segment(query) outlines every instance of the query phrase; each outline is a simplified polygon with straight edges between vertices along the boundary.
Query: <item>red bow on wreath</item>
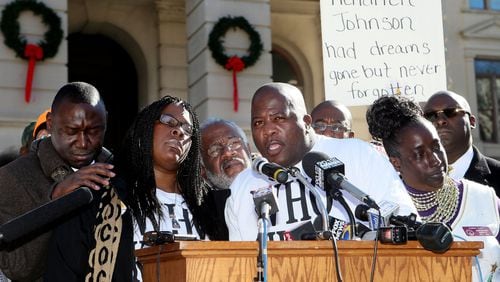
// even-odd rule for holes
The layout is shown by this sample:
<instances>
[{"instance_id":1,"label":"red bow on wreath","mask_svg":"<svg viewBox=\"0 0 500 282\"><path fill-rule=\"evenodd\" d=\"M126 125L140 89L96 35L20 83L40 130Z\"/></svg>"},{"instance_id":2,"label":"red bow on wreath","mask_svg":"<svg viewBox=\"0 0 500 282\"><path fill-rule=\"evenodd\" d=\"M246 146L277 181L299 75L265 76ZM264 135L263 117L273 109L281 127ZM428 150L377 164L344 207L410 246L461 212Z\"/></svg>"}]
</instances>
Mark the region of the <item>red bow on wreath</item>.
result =
<instances>
[{"instance_id":1,"label":"red bow on wreath","mask_svg":"<svg viewBox=\"0 0 500 282\"><path fill-rule=\"evenodd\" d=\"M25 89L25 100L28 104L30 102L32 85L33 77L35 66L36 61L44 59L43 58L43 49L37 45L31 44L26 44L24 54L26 58L28 58L29 62Z\"/></svg>"},{"instance_id":2,"label":"red bow on wreath","mask_svg":"<svg viewBox=\"0 0 500 282\"><path fill-rule=\"evenodd\" d=\"M225 69L234 71L233 72L233 101L234 111L237 112L238 110L238 89L236 73L242 71L245 67L245 65L243 61L237 56L233 56L231 57L230 57L225 65Z\"/></svg>"},{"instance_id":3,"label":"red bow on wreath","mask_svg":"<svg viewBox=\"0 0 500 282\"><path fill-rule=\"evenodd\" d=\"M261 41L259 33L252 27L244 17L233 17L229 16L220 18L211 31L209 37L208 45L216 62L227 70L232 70L233 74L233 97L234 111L238 112L238 105L239 101L238 96L238 90L236 74L244 69L253 65L257 62L263 49L262 41ZM248 48L248 55L242 56L243 57L234 56L230 57L225 54L225 50L221 38L225 36L226 32L231 28L235 29L238 28L247 33L250 39L250 45Z\"/></svg>"},{"instance_id":4,"label":"red bow on wreath","mask_svg":"<svg viewBox=\"0 0 500 282\"><path fill-rule=\"evenodd\" d=\"M32 84L35 65L36 61L54 57L58 52L58 48L63 38L64 33L61 27L61 20L54 10L51 9L41 2L36 1L16 0L6 4L1 14L0 29L4 36L4 41L5 45L14 50L17 57L29 60L25 92L25 101L29 103L31 96ZM33 12L35 16L40 16L43 23L48 26L48 30L44 34L44 39L35 44L27 44L26 40L20 33L20 23L17 21L21 13L27 10Z\"/></svg>"}]
</instances>

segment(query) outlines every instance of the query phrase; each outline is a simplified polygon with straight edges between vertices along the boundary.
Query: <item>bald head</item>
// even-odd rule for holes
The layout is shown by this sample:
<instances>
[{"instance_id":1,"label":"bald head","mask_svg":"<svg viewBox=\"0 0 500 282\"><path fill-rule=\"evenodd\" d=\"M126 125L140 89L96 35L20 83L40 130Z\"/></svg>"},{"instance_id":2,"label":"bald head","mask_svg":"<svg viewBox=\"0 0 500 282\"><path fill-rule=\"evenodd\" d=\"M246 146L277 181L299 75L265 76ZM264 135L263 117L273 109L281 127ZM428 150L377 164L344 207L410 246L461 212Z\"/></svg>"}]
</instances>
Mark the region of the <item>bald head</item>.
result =
<instances>
[{"instance_id":1,"label":"bald head","mask_svg":"<svg viewBox=\"0 0 500 282\"><path fill-rule=\"evenodd\" d=\"M252 123L251 127L253 139L257 148L262 155L270 161L287 167L292 166L301 161L304 155L311 149L314 144L314 132L311 127L311 117L308 115L303 97L299 89L291 85L283 83L269 83L259 88L254 95L252 101L251 115Z\"/></svg>"},{"instance_id":2,"label":"bald head","mask_svg":"<svg viewBox=\"0 0 500 282\"><path fill-rule=\"evenodd\" d=\"M439 91L431 96L424 107L424 116L433 123L437 130L442 143L445 148L449 163L452 164L464 154L472 146L472 135L471 130L475 127L476 123L475 116L471 114L470 105L464 97L451 91Z\"/></svg>"},{"instance_id":3,"label":"bald head","mask_svg":"<svg viewBox=\"0 0 500 282\"><path fill-rule=\"evenodd\" d=\"M252 105L255 100L260 98L263 95L270 92L277 96L281 96L285 98L288 107L294 111L298 116L302 116L307 115L307 111L305 103L304 98L300 90L296 87L292 85L285 83L274 82L272 83L265 84L258 89L255 93L252 100Z\"/></svg>"},{"instance_id":4,"label":"bald head","mask_svg":"<svg viewBox=\"0 0 500 282\"><path fill-rule=\"evenodd\" d=\"M466 99L462 96L454 92L450 91L441 91L434 93L428 100L424 108L424 113L428 107L432 107L439 100L447 100L451 103L455 102L455 105L469 112L471 111L470 106Z\"/></svg>"},{"instance_id":5,"label":"bald head","mask_svg":"<svg viewBox=\"0 0 500 282\"><path fill-rule=\"evenodd\" d=\"M328 100L319 104L312 110L311 114L314 128L316 133L335 138L350 138L354 137L354 133L352 130L352 115L348 108L340 102L333 100Z\"/></svg>"}]
</instances>

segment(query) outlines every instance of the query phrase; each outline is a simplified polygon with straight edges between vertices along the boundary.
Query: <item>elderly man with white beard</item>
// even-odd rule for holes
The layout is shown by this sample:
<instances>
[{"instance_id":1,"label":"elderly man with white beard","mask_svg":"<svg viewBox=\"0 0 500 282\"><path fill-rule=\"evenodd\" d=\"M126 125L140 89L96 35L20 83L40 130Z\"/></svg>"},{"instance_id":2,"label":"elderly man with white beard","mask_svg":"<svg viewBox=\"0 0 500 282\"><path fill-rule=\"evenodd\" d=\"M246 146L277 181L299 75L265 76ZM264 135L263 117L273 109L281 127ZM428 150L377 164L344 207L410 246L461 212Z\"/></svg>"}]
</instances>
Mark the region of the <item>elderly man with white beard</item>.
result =
<instances>
[{"instance_id":1,"label":"elderly man with white beard","mask_svg":"<svg viewBox=\"0 0 500 282\"><path fill-rule=\"evenodd\" d=\"M216 221L214 227L218 231L212 232L211 240L228 240L228 235L224 217L224 208L226 200L230 194L229 187L238 174L246 168L251 166L251 157L250 147L246 136L243 130L233 122L219 118L211 117L206 120L200 127L201 139L201 146L200 148L203 162L202 173L207 183L210 187L205 200L206 204L211 206L211 210ZM217 236L213 236L214 232Z\"/></svg>"}]
</instances>

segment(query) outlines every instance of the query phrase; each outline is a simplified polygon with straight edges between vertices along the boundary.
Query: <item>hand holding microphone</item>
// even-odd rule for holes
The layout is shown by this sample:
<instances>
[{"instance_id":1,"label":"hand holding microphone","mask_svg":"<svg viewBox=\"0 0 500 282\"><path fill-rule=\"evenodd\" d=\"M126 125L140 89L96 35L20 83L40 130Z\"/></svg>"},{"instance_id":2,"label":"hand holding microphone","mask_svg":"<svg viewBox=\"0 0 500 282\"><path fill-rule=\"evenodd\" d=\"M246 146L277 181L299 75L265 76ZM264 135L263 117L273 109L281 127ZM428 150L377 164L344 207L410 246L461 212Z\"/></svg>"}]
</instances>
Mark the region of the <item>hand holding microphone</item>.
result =
<instances>
[{"instance_id":1,"label":"hand holding microphone","mask_svg":"<svg viewBox=\"0 0 500 282\"><path fill-rule=\"evenodd\" d=\"M94 190L100 190L101 187L110 185L110 178L113 178L116 174L112 170L114 166L108 163L100 163L96 162L90 165L85 166L72 173L68 175L54 187L51 197L52 199L56 199L74 191L80 187L87 187Z\"/></svg>"}]
</instances>

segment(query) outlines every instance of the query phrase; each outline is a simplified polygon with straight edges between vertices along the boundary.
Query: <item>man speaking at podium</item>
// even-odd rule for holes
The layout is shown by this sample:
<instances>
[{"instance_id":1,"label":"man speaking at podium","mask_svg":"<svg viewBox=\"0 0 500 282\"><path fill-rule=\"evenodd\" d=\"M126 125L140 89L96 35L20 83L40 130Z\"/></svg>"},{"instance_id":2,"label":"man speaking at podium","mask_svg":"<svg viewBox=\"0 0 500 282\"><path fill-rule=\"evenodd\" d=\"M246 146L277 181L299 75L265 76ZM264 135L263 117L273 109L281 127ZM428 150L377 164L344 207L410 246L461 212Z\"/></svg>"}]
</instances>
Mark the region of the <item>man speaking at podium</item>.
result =
<instances>
[{"instance_id":1,"label":"man speaking at podium","mask_svg":"<svg viewBox=\"0 0 500 282\"><path fill-rule=\"evenodd\" d=\"M302 171L302 158L310 151L324 152L331 157L335 157L345 164L345 174L349 181L369 195L377 202L384 200L400 204L399 214L406 215L417 212L398 176L388 161L384 158L367 143L358 139L337 139L316 135L311 125L312 121L311 117L307 112L303 96L299 89L291 85L283 83L268 83L259 88L253 96L251 110L251 127L253 139L258 150L268 161L286 167L296 167ZM277 214L271 217L271 223L268 229L268 240L298 240L301 234L315 231L314 222L320 222L321 215L315 203L314 196L299 182L292 180L284 184L273 182L249 168L239 174L231 186L231 194L226 204L225 214L230 240L254 241L257 237L257 216L251 192L264 187L272 185L279 207ZM339 222L348 220L348 216L338 203L326 203L329 215ZM361 202L344 192L346 200L352 210ZM326 197L324 192L322 196L324 202Z\"/></svg>"}]
</instances>

